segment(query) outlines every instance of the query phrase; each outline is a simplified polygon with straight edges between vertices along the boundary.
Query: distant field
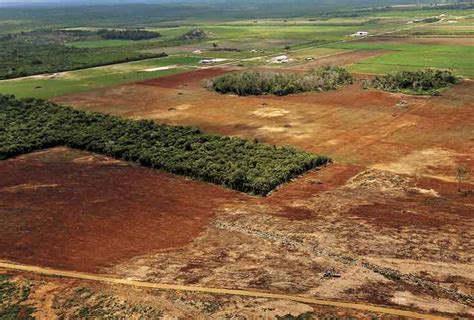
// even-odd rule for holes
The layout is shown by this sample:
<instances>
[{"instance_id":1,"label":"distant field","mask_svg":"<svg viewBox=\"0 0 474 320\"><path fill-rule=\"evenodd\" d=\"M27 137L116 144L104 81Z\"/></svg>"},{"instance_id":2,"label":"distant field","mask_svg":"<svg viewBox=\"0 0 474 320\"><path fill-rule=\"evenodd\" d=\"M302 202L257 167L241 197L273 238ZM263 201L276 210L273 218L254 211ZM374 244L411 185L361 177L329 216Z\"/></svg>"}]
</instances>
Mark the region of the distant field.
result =
<instances>
[{"instance_id":1,"label":"distant field","mask_svg":"<svg viewBox=\"0 0 474 320\"><path fill-rule=\"evenodd\" d=\"M468 77L474 77L474 46L452 45L406 44L401 39L399 43L391 42L356 42L333 45L332 48L346 49L373 50L390 50L391 52L381 56L372 58L357 62L349 66L349 69L354 72L382 74L395 71L406 70L413 70L430 67L449 69L453 70L456 74Z\"/></svg>"},{"instance_id":2,"label":"distant field","mask_svg":"<svg viewBox=\"0 0 474 320\"><path fill-rule=\"evenodd\" d=\"M178 73L184 71L183 67L189 66L198 62L202 58L188 57L169 57L165 58L153 59L116 65L62 73L55 76L37 76L8 80L0 81L0 93L7 94L13 94L19 97L27 97L48 98L78 92L82 92L113 85L161 77L167 75ZM179 65L180 67L174 69L146 72L143 70L159 67L168 66L170 65Z\"/></svg>"},{"instance_id":3,"label":"distant field","mask_svg":"<svg viewBox=\"0 0 474 320\"><path fill-rule=\"evenodd\" d=\"M289 55L297 62L306 58L318 58L356 50L381 50L381 55L360 55L356 62L349 60L338 64L349 64L348 68L353 72L380 74L406 69L411 70L429 67L446 68L451 69L457 74L474 78L473 46L454 44L419 44L406 40L423 34L432 35L443 34L447 37L452 36L460 37L467 32L472 32L473 18L461 18L474 10L392 10L376 12L361 12L352 17L305 17L262 19L225 20L217 21L180 20L157 24L145 29L158 32L163 36L155 39L138 41L126 40L99 40L66 42L67 48L77 50L96 50L108 55L112 52L134 52L146 54L158 54L164 51L178 56L161 59L151 59L140 62L128 63L64 73L58 76L50 77L46 76L32 77L10 81L0 81L0 93L11 93L21 97L31 96L45 98L92 90L97 88L154 78L181 72L183 67L198 65L198 61L206 57L226 59L249 66L260 67L267 59L240 61L257 57L287 53L285 47L290 47ZM371 40L364 42L334 43L346 40L354 40L347 35L363 29L373 34L395 31L394 36L411 38L400 38L393 42ZM179 40L180 36L193 29L201 29L210 34L208 38L187 41ZM414 19L437 16L446 13L444 22L426 25L418 25L411 23ZM142 72L145 69L178 64L180 68L150 72ZM21 26L21 21L7 20L1 23L10 26ZM98 25L85 25L73 29L96 30ZM221 48L232 48L240 51L211 51L215 45ZM80 57L82 63L90 63L94 57ZM203 50L201 55L191 54L196 49ZM335 64L332 59L327 59L329 64ZM447 23L455 19L457 23ZM28 26L24 20L23 26Z\"/></svg>"}]
</instances>

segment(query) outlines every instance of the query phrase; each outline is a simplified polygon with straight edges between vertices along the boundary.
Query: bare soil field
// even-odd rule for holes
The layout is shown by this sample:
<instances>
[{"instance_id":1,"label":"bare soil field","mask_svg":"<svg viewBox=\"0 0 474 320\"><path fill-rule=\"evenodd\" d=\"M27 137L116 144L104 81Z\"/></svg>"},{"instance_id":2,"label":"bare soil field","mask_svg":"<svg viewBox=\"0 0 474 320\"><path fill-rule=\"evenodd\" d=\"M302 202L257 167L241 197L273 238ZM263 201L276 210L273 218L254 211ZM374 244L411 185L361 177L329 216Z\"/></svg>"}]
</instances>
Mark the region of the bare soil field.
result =
<instances>
[{"instance_id":1,"label":"bare soil field","mask_svg":"<svg viewBox=\"0 0 474 320\"><path fill-rule=\"evenodd\" d=\"M0 162L0 213L2 217L0 236L1 258L31 264L85 271L96 271L100 268L112 266L119 262L144 253L184 245L203 231L221 204L245 199L245 195L212 185L192 181L184 178L146 169L103 157L63 148L55 148L47 151L31 154ZM201 199L197 203L191 199Z\"/></svg>"},{"instance_id":2,"label":"bare soil field","mask_svg":"<svg viewBox=\"0 0 474 320\"><path fill-rule=\"evenodd\" d=\"M346 301L353 301L387 305L446 315L473 315L474 252L472 211L474 200L472 195L459 193L457 184L430 178L420 178L346 164L333 164L310 173L283 186L266 198L251 197L214 186L191 181L86 153L57 148L1 162L0 169L8 178L0 190L1 211L6 223L1 226L2 259L72 270L101 271L129 279L163 283L173 283L236 289L248 289ZM279 308L273 307L274 301L202 296L238 314L245 303L257 315L270 308L290 311L295 314L307 312L336 312L302 304L285 303ZM183 297L181 302L169 298L170 294L152 293L173 314L180 305L196 298ZM63 293L73 294L75 289L68 287L53 294L51 299L65 299ZM208 316L219 320L219 310L211 308ZM54 313L69 312L59 306L68 304L57 302ZM339 277L324 277L326 270L333 270ZM466 184L464 188L472 190L472 184ZM75 288L89 285L79 282Z\"/></svg>"},{"instance_id":3,"label":"bare soil field","mask_svg":"<svg viewBox=\"0 0 474 320\"><path fill-rule=\"evenodd\" d=\"M225 69L217 68L204 68L199 70L188 73L182 73L166 77L155 79L143 81L138 83L140 85L145 85L157 87L168 88L180 88L193 89L200 88L202 85L201 80L208 78L212 78L223 74L230 71L230 68Z\"/></svg>"},{"instance_id":4,"label":"bare soil field","mask_svg":"<svg viewBox=\"0 0 474 320\"><path fill-rule=\"evenodd\" d=\"M355 51L345 52L339 53L325 57L317 58L313 61L306 61L302 63L294 63L289 66L282 68L289 69L294 69L296 70L302 68L306 70L314 68L317 68L328 65L335 65L340 66L352 64L360 61L384 55L390 52L390 50L353 50Z\"/></svg>"}]
</instances>

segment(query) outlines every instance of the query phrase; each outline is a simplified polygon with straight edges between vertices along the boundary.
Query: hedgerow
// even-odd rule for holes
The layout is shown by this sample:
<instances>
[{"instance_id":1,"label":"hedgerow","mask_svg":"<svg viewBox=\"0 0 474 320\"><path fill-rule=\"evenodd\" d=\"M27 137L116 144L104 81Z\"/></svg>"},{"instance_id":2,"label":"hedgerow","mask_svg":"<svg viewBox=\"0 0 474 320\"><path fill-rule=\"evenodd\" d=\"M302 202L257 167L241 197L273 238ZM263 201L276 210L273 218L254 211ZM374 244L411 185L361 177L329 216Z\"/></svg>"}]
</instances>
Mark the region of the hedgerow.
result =
<instances>
[{"instance_id":1,"label":"hedgerow","mask_svg":"<svg viewBox=\"0 0 474 320\"><path fill-rule=\"evenodd\" d=\"M460 80L449 71L442 70L426 69L427 70L415 71L402 71L384 76L376 76L371 81L367 81L363 84L365 88L371 88L394 92L402 92L414 94L430 94L435 95L439 93L439 90L449 87L457 83Z\"/></svg>"},{"instance_id":2,"label":"hedgerow","mask_svg":"<svg viewBox=\"0 0 474 320\"><path fill-rule=\"evenodd\" d=\"M0 160L37 150L62 145L97 153L128 161L132 161L144 166L217 184L240 191L258 195L265 195L279 185L306 171L329 162L330 158L315 155L288 147L278 147L233 137L226 137L202 133L198 128L157 124L151 121L134 121L108 115L81 111L36 99L18 100L11 96L0 96Z\"/></svg>"},{"instance_id":3,"label":"hedgerow","mask_svg":"<svg viewBox=\"0 0 474 320\"><path fill-rule=\"evenodd\" d=\"M326 66L319 69L309 71L303 74L291 73L279 73L251 71L229 73L206 81L205 86L209 89L221 93L233 93L242 96L272 94L280 96L296 93L315 91L322 91L333 90L342 85L352 84L353 79L350 73L343 68L335 66Z\"/></svg>"}]
</instances>

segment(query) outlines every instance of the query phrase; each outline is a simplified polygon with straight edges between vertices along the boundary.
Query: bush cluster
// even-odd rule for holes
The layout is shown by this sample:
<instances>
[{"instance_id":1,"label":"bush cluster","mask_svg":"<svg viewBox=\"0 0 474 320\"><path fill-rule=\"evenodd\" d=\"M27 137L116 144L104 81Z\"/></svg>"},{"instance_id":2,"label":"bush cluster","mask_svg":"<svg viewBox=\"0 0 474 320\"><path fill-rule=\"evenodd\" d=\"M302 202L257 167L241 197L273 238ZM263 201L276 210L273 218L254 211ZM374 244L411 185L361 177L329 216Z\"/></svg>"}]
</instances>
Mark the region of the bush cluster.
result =
<instances>
[{"instance_id":1,"label":"bush cluster","mask_svg":"<svg viewBox=\"0 0 474 320\"><path fill-rule=\"evenodd\" d=\"M280 96L296 93L315 91L322 91L333 90L342 85L352 84L353 79L350 73L343 68L335 66L326 66L319 69L309 71L303 74L289 73L278 73L251 71L229 73L206 81L205 86L210 89L220 93L233 93L241 96L254 95L272 94Z\"/></svg>"},{"instance_id":2,"label":"bush cluster","mask_svg":"<svg viewBox=\"0 0 474 320\"><path fill-rule=\"evenodd\" d=\"M448 87L457 83L460 80L449 71L442 70L426 69L427 70L415 71L402 71L384 76L376 76L370 81L366 81L364 85L367 88L373 88L393 92L401 92L419 94L438 94L439 90Z\"/></svg>"},{"instance_id":3,"label":"bush cluster","mask_svg":"<svg viewBox=\"0 0 474 320\"><path fill-rule=\"evenodd\" d=\"M163 170L168 172L222 185L226 187L256 195L265 195L279 185L290 180L300 174L331 161L327 157L315 155L288 147L278 147L244 139L206 134L195 128L189 127L162 125L149 121L135 121L98 113L85 112L35 99L18 100L11 96L0 96L0 160L37 150L62 145L93 152L128 161L132 161L144 166Z\"/></svg>"}]
</instances>

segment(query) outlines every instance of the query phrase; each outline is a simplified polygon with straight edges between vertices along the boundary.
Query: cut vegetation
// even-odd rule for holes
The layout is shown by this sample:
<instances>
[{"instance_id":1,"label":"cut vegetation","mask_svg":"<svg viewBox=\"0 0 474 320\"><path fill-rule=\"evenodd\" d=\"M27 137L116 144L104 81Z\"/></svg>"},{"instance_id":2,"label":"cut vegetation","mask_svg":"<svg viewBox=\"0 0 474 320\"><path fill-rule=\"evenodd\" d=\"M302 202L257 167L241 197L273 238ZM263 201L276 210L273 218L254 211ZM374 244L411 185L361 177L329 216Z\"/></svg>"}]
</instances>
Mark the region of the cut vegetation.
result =
<instances>
[{"instance_id":1,"label":"cut vegetation","mask_svg":"<svg viewBox=\"0 0 474 320\"><path fill-rule=\"evenodd\" d=\"M76 110L35 99L17 100L10 96L0 96L0 160L41 149L62 145L94 152L137 163L141 165L218 184L240 191L258 195L266 195L276 187L304 172L329 162L328 157L318 156L297 150L291 147L278 147L247 140L206 134L195 128L154 124L152 121L134 121L97 113L90 113Z\"/></svg>"}]
</instances>

